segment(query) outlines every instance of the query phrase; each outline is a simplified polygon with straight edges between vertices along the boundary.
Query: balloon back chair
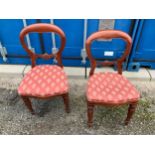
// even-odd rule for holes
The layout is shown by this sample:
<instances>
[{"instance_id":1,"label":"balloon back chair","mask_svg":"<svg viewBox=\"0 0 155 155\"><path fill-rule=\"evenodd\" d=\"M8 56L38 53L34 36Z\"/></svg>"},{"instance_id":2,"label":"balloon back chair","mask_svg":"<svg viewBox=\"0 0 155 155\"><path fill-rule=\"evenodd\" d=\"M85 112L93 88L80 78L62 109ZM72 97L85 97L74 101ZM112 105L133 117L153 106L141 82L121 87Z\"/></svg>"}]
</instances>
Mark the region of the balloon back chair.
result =
<instances>
[{"instance_id":1,"label":"balloon back chair","mask_svg":"<svg viewBox=\"0 0 155 155\"><path fill-rule=\"evenodd\" d=\"M64 49L66 40L64 32L58 27L54 25L50 24L46 24L41 23L37 24L33 24L23 29L20 34L20 40L23 47L30 57L31 61L31 69L24 77L18 88L18 92L25 104L32 114L36 114L35 113L32 106L30 98L43 99L48 99L52 98L56 96L61 96L64 102L66 112L69 112L69 105L68 84L67 77L63 69L62 61L61 57L63 49ZM35 33L33 32L40 33L52 32L59 35L61 39L61 44L59 49L57 53L56 54L50 53L52 54L43 53L45 54L36 54L31 50L27 47L27 45L24 40L26 35L29 33ZM36 65L36 59L38 58L42 58L47 60L51 58L56 58L58 65Z\"/></svg>"},{"instance_id":2,"label":"balloon back chair","mask_svg":"<svg viewBox=\"0 0 155 155\"><path fill-rule=\"evenodd\" d=\"M127 116L125 120L125 124L126 126L129 122L132 116L135 111L136 106L140 97L139 93L129 80L122 75L122 65L123 63L126 59L130 52L132 43L132 40L130 36L124 32L116 30L102 30L104 31L99 31L94 33L90 36L88 38L86 42L86 49L88 57L89 58L91 67L89 75L89 79L87 85L87 90L86 94L87 100L87 104L88 112L87 110L88 120L88 126L91 127L93 122L93 113L95 105L112 106L117 106L127 104L129 105ZM91 52L91 45L94 40L99 39L113 39L111 38L116 38L123 39L126 43L126 48L122 56L118 59L114 61L107 61L109 60L101 61L97 61L93 56ZM94 73L95 69L98 65L101 66L109 66L116 65L117 67L118 73L107 72L103 73Z\"/></svg>"}]
</instances>

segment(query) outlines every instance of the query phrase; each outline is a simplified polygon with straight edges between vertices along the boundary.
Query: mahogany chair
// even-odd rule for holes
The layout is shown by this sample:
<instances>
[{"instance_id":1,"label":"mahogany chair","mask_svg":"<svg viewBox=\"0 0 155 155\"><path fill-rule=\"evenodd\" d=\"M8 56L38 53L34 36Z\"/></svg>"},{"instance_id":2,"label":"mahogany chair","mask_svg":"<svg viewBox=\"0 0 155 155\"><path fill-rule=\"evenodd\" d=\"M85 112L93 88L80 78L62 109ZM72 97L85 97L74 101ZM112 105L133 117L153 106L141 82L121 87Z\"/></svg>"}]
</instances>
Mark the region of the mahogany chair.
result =
<instances>
[{"instance_id":1,"label":"mahogany chair","mask_svg":"<svg viewBox=\"0 0 155 155\"><path fill-rule=\"evenodd\" d=\"M32 106L30 98L43 99L47 99L52 98L56 96L61 96L63 99L65 105L65 109L68 114L70 110L69 105L68 84L67 77L64 71L63 72L63 67L61 58L62 52L65 46L66 40L64 32L58 27L54 25L50 24L46 24L41 23L37 24L33 24L23 29L20 34L20 40L23 47L26 51L30 57L31 61L31 69L24 77L18 88L18 92L25 104L32 114L36 114L35 113ZM27 47L27 45L24 40L25 36L29 33L34 33L32 32L40 33L51 32L55 33L59 35L61 39L61 45L57 53L58 54L46 54L48 53L42 54L36 54ZM37 65L36 67L36 60L37 58L41 58L45 59L56 58L58 63L58 65Z\"/></svg>"},{"instance_id":2,"label":"mahogany chair","mask_svg":"<svg viewBox=\"0 0 155 155\"><path fill-rule=\"evenodd\" d=\"M87 110L88 120L88 126L91 127L93 122L93 113L95 105L108 106L118 106L126 104L130 105L129 106L127 116L125 120L125 124L126 126L129 122L132 116L135 111L140 95L136 88L131 84L129 80L122 75L122 63L127 59L125 58L129 55L132 43L132 40L130 36L124 32L115 30L104 30L102 31L96 32L89 36L86 42L86 49L88 57L90 61L91 68L89 76L90 76L88 81L87 88L86 96L87 98L87 104L88 112ZM121 57L115 61L96 61L91 52L91 44L94 40L98 39L102 39L122 38L126 43L126 47L125 51ZM95 69L98 65L106 66L117 65L118 73L104 72L106 73L94 73Z\"/></svg>"}]
</instances>

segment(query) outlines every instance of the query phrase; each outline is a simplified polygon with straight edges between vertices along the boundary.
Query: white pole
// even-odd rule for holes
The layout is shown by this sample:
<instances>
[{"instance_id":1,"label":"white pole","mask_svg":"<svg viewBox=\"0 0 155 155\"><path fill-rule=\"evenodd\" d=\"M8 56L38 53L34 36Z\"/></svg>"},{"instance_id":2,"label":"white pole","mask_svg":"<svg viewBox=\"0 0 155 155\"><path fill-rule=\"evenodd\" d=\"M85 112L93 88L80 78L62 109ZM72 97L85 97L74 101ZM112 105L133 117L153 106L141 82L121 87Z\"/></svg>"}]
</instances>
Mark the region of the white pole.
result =
<instances>
[{"instance_id":1,"label":"white pole","mask_svg":"<svg viewBox=\"0 0 155 155\"><path fill-rule=\"evenodd\" d=\"M26 39L28 46L29 49L32 49L30 41L30 38L28 34L26 35ZM23 23L24 27L27 27L26 19L23 19Z\"/></svg>"},{"instance_id":2,"label":"white pole","mask_svg":"<svg viewBox=\"0 0 155 155\"><path fill-rule=\"evenodd\" d=\"M56 47L56 44L55 33L51 33L52 42L53 46L52 48L52 52L55 56L57 54L58 50ZM50 23L53 24L54 24L54 19L50 19ZM57 63L56 57L55 59L54 57L53 63Z\"/></svg>"},{"instance_id":3,"label":"white pole","mask_svg":"<svg viewBox=\"0 0 155 155\"><path fill-rule=\"evenodd\" d=\"M84 32L83 36L84 34L83 39L83 47L85 50L85 43L87 36L87 26L88 20L86 18L84 21Z\"/></svg>"},{"instance_id":4,"label":"white pole","mask_svg":"<svg viewBox=\"0 0 155 155\"><path fill-rule=\"evenodd\" d=\"M83 39L83 49L81 51L82 63L85 64L86 62L87 55L85 45L86 40L87 36L87 33L88 21L86 18L84 21L84 26Z\"/></svg>"},{"instance_id":5,"label":"white pole","mask_svg":"<svg viewBox=\"0 0 155 155\"><path fill-rule=\"evenodd\" d=\"M53 48L56 48L56 44L55 35L53 32L51 35L52 38ZM50 23L53 24L54 24L54 20L52 19L50 19Z\"/></svg>"}]
</instances>

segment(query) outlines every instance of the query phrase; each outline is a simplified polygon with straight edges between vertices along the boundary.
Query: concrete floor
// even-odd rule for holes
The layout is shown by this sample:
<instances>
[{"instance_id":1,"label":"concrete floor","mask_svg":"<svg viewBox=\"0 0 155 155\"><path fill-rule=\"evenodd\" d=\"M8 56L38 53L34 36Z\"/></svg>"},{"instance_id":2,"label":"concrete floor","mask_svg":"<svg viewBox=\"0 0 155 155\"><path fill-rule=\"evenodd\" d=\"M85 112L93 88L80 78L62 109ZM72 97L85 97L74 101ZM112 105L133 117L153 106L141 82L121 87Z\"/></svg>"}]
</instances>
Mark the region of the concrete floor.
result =
<instances>
[{"instance_id":1,"label":"concrete floor","mask_svg":"<svg viewBox=\"0 0 155 155\"><path fill-rule=\"evenodd\" d=\"M0 73L1 77L14 76L19 76L23 77L23 75L27 73L31 68L29 65L0 65ZM137 72L132 72L124 71L123 74L125 76L129 79L134 80L140 80L151 81L155 80L155 70L148 69L144 68L142 68ZM74 76L72 77L84 78L85 76L85 68L71 67L64 67L64 69L67 75L71 77ZM104 67L102 68L98 68L97 67L96 72L101 72L101 71L105 72L106 71L115 72L113 68L109 67ZM90 68L87 68L87 75L88 77L89 73Z\"/></svg>"}]
</instances>

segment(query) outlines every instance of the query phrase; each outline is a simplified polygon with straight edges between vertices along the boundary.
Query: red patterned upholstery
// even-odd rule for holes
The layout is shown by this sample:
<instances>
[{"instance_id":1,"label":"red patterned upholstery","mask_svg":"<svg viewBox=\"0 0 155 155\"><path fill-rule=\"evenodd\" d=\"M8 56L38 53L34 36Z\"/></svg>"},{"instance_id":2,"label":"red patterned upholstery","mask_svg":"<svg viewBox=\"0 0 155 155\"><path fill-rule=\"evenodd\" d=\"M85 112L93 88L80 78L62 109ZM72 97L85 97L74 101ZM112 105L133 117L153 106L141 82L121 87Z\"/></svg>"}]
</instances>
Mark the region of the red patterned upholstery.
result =
<instances>
[{"instance_id":1,"label":"red patterned upholstery","mask_svg":"<svg viewBox=\"0 0 155 155\"><path fill-rule=\"evenodd\" d=\"M88 82L87 89L87 97L88 101L93 102L97 102L107 104L121 104L129 102L135 102L139 100L140 95L134 86L123 76L117 73L113 73L107 72L105 73L97 73L91 76Z\"/></svg>"},{"instance_id":2,"label":"red patterned upholstery","mask_svg":"<svg viewBox=\"0 0 155 155\"><path fill-rule=\"evenodd\" d=\"M22 81L18 89L18 93L23 96L27 96L42 97L48 97L66 93L68 92L68 85L67 78L62 68L58 66L54 65L40 65L31 69L26 75Z\"/></svg>"}]
</instances>

